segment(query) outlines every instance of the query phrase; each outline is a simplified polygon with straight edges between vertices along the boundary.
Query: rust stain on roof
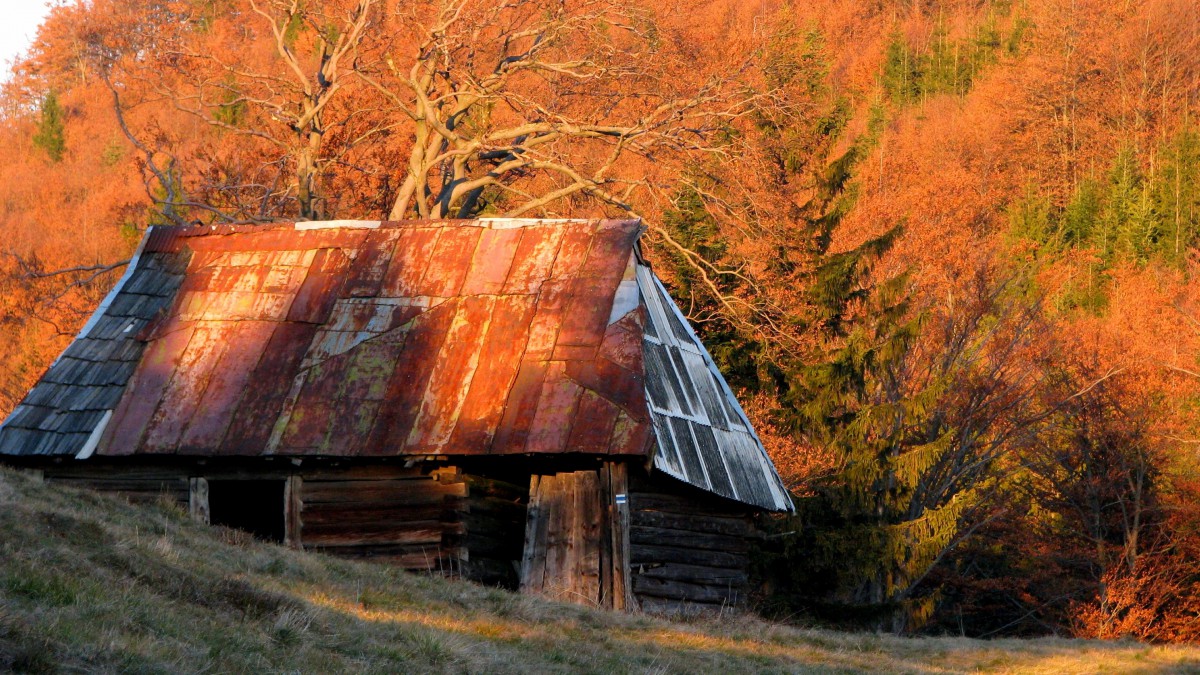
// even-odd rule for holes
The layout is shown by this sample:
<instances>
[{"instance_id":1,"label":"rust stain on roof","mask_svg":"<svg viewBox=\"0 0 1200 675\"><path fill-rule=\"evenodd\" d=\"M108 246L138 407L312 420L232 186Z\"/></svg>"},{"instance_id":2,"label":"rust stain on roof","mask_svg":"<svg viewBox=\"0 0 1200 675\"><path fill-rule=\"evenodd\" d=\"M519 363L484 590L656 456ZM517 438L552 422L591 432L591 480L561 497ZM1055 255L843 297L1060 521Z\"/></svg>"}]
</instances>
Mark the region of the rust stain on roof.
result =
<instances>
[{"instance_id":1,"label":"rust stain on roof","mask_svg":"<svg viewBox=\"0 0 1200 675\"><path fill-rule=\"evenodd\" d=\"M159 453L247 455L389 455L583 452L598 454L644 454L650 427L645 405L630 398L642 389L640 311L608 326L613 300L641 228L633 221L572 221L494 228L485 221L383 223L376 228L196 227L153 232L145 247L159 254L191 256L180 289L167 311L142 336L148 347L99 450L101 454Z\"/></svg>"},{"instance_id":2,"label":"rust stain on roof","mask_svg":"<svg viewBox=\"0 0 1200 675\"><path fill-rule=\"evenodd\" d=\"M71 456L151 454L253 456L265 455L374 456L583 453L593 455L647 455L658 470L719 495L779 511L792 508L785 489L728 385L668 292L633 252L641 227L636 221L478 221L344 222L150 229L131 265L76 339L0 427L0 455Z\"/></svg>"}]
</instances>

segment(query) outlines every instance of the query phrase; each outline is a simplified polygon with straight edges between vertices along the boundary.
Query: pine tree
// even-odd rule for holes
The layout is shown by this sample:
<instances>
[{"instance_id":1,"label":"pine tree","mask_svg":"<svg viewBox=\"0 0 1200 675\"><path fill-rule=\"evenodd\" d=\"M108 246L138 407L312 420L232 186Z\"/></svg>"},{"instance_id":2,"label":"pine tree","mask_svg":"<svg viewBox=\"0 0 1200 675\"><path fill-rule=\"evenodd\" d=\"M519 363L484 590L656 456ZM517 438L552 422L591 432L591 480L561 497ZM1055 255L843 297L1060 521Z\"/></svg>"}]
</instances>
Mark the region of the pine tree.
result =
<instances>
[{"instance_id":1,"label":"pine tree","mask_svg":"<svg viewBox=\"0 0 1200 675\"><path fill-rule=\"evenodd\" d=\"M905 36L897 27L891 36L886 52L882 76L882 83L894 104L901 106L916 100L920 93L921 74L918 57L911 48Z\"/></svg>"},{"instance_id":2,"label":"pine tree","mask_svg":"<svg viewBox=\"0 0 1200 675\"><path fill-rule=\"evenodd\" d=\"M1200 133L1193 127L1185 127L1160 151L1160 166L1155 184L1154 209L1163 235L1160 243L1159 250L1164 259L1179 267L1186 259L1188 250L1195 242L1200 230Z\"/></svg>"},{"instance_id":3,"label":"pine tree","mask_svg":"<svg viewBox=\"0 0 1200 675\"><path fill-rule=\"evenodd\" d=\"M45 151L52 162L58 162L62 160L65 151L64 112L55 93L52 89L43 99L40 108L40 118L33 141L36 146Z\"/></svg>"},{"instance_id":4,"label":"pine tree","mask_svg":"<svg viewBox=\"0 0 1200 675\"><path fill-rule=\"evenodd\" d=\"M784 572L797 592L790 607L876 629L903 631L919 628L937 608L939 592L922 583L948 554L991 516L995 502L990 497L1005 484L997 469L1004 452L1033 426L1040 412L1031 394L1037 368L1023 354L1043 336L1038 303L1016 298L1025 284L995 276L999 269L983 263L953 303L914 305L907 275L877 280L871 265L889 250L899 233L899 227L855 250L824 256L807 291L826 344L787 371L790 427L809 444L824 448L837 458L837 471L810 486L816 495L800 501L798 517L787 528L801 533L786 541Z\"/></svg>"},{"instance_id":5,"label":"pine tree","mask_svg":"<svg viewBox=\"0 0 1200 675\"><path fill-rule=\"evenodd\" d=\"M1129 145L1120 150L1109 173L1109 188L1100 218L1099 239L1095 244L1106 262L1115 256L1122 255L1143 263L1152 251L1160 235L1156 220L1152 211L1149 193L1136 151Z\"/></svg>"}]
</instances>

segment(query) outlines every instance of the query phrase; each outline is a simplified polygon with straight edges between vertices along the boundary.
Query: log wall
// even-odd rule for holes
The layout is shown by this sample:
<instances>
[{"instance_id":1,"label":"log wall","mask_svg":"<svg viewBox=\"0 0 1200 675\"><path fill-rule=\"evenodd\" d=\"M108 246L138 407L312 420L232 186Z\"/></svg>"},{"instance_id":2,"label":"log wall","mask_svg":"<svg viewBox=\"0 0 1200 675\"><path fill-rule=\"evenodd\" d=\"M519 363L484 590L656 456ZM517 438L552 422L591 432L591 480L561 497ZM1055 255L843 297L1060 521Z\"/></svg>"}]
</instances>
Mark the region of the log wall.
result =
<instances>
[{"instance_id":1,"label":"log wall","mask_svg":"<svg viewBox=\"0 0 1200 675\"><path fill-rule=\"evenodd\" d=\"M756 535L750 508L683 484L659 472L652 476L637 468L627 477L626 464L613 462L599 469L531 476L529 488L428 463L407 468L397 464L345 466L232 465L144 464L42 465L45 481L119 494L136 503L172 501L203 522L208 518L207 480L286 480L285 500L286 544L349 558L379 560L407 568L461 576L481 582L582 603L617 608L638 607L651 612L707 612L744 604L748 587L749 550Z\"/></svg>"},{"instance_id":2,"label":"log wall","mask_svg":"<svg viewBox=\"0 0 1200 675\"><path fill-rule=\"evenodd\" d=\"M429 473L416 468L382 468L302 472L299 493L299 541L303 548L349 558L368 558L393 564L407 569L457 573L463 553L464 515L466 511L467 484L455 468L444 468Z\"/></svg>"},{"instance_id":3,"label":"log wall","mask_svg":"<svg viewBox=\"0 0 1200 675\"><path fill-rule=\"evenodd\" d=\"M383 561L409 569L455 575L516 590L525 528L527 487L464 473L453 467L370 465L317 468L287 466L152 464L95 464L70 466L49 465L42 470L45 481L120 495L135 503L174 502L200 522L209 523L208 480L277 480L285 482L283 513L286 545L343 557Z\"/></svg>"},{"instance_id":4,"label":"log wall","mask_svg":"<svg viewBox=\"0 0 1200 675\"><path fill-rule=\"evenodd\" d=\"M99 492L122 495L132 503L144 504L162 501L173 502L185 509L189 509L191 491L189 478L186 472L150 467L108 467L100 471L92 467L74 466L65 467L51 466L42 470L44 480L49 483L94 490Z\"/></svg>"},{"instance_id":5,"label":"log wall","mask_svg":"<svg viewBox=\"0 0 1200 675\"><path fill-rule=\"evenodd\" d=\"M749 550L756 533L749 508L692 488L661 474L650 477L640 472L630 478L630 546L632 591L643 611L659 613L707 613L744 604L748 587Z\"/></svg>"}]
</instances>

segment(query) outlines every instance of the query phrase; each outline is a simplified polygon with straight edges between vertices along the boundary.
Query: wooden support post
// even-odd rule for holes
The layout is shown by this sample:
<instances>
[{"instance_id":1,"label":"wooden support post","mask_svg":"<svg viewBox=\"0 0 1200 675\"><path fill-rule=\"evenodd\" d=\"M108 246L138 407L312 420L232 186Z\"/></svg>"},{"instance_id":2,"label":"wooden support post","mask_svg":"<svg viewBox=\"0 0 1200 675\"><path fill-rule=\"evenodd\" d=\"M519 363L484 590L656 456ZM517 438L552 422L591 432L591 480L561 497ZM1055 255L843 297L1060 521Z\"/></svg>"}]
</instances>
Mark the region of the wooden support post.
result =
<instances>
[{"instance_id":1,"label":"wooden support post","mask_svg":"<svg viewBox=\"0 0 1200 675\"><path fill-rule=\"evenodd\" d=\"M541 476L536 474L531 476L529 498L527 508L524 546L519 577L519 590L524 593L538 593L542 592L545 570L546 548L546 535L548 515L548 509L544 503L545 490L550 486L542 484L553 482L553 476Z\"/></svg>"},{"instance_id":2,"label":"wooden support post","mask_svg":"<svg viewBox=\"0 0 1200 675\"><path fill-rule=\"evenodd\" d=\"M285 482L283 509L284 507L285 525L284 543L291 548L303 550L302 534L302 520L301 516L302 506L302 478L298 475L290 475Z\"/></svg>"},{"instance_id":3,"label":"wooden support post","mask_svg":"<svg viewBox=\"0 0 1200 675\"><path fill-rule=\"evenodd\" d=\"M631 591L630 553L630 519L627 464L619 462L610 462L605 464L602 472L607 500L607 507L605 511L608 528L608 547L609 557L607 574L611 580L610 585L605 589L610 600L605 603L615 609L622 610L636 607Z\"/></svg>"},{"instance_id":4,"label":"wooden support post","mask_svg":"<svg viewBox=\"0 0 1200 675\"><path fill-rule=\"evenodd\" d=\"M210 524L209 492L208 480L203 477L190 477L189 482L189 491L188 498L190 515L193 520L206 524Z\"/></svg>"}]
</instances>

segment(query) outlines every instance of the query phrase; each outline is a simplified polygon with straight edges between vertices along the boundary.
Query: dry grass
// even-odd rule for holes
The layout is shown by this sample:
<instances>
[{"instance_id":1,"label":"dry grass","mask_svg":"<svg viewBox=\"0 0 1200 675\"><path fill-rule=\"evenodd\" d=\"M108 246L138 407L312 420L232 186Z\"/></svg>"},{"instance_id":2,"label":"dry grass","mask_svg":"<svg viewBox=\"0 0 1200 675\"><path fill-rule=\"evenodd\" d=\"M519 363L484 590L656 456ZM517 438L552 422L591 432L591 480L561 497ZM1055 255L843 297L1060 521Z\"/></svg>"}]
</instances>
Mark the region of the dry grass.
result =
<instances>
[{"instance_id":1,"label":"dry grass","mask_svg":"<svg viewBox=\"0 0 1200 675\"><path fill-rule=\"evenodd\" d=\"M915 673L1018 672L1023 673L1200 672L1200 649L1050 639L979 641L953 638L911 639L792 628L737 616L721 621L671 622L642 616L614 614L534 599L470 584L414 575L377 565L349 563L253 542L225 531L195 526L173 508L139 509L105 496L42 485L0 468L0 671L157 673L188 672L356 672L584 672L719 673L742 672L904 672Z\"/></svg>"}]
</instances>

